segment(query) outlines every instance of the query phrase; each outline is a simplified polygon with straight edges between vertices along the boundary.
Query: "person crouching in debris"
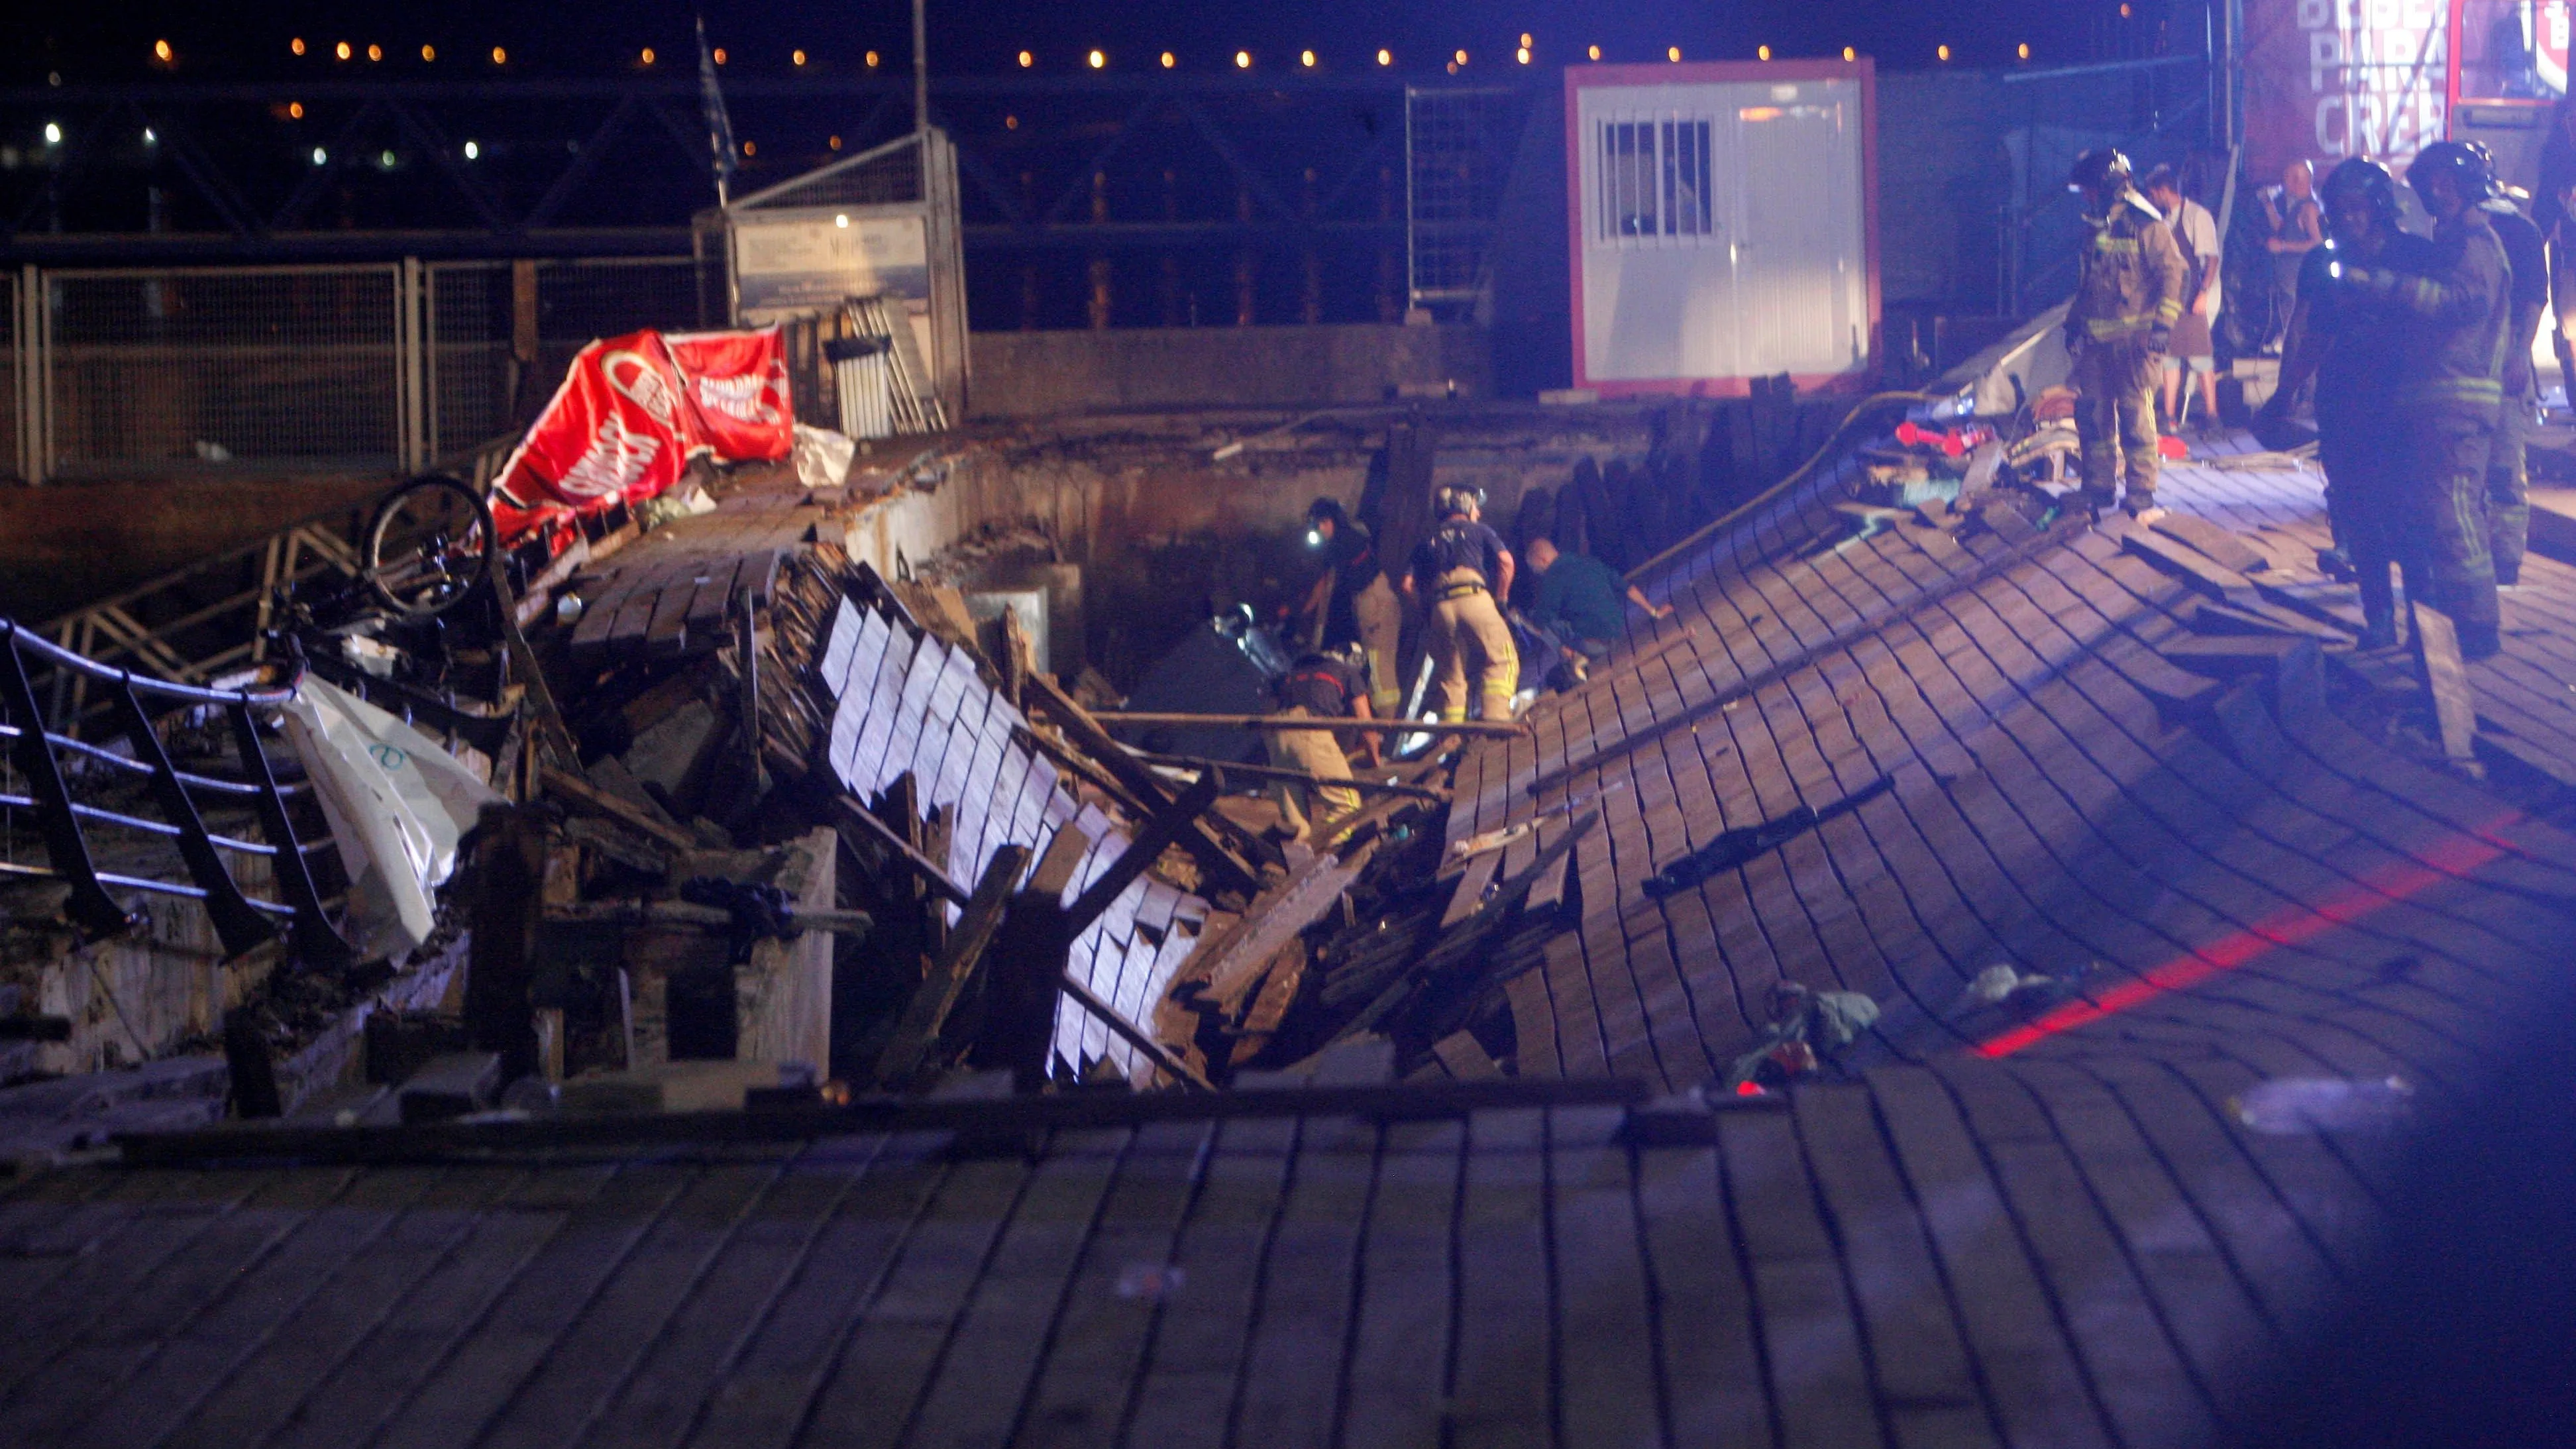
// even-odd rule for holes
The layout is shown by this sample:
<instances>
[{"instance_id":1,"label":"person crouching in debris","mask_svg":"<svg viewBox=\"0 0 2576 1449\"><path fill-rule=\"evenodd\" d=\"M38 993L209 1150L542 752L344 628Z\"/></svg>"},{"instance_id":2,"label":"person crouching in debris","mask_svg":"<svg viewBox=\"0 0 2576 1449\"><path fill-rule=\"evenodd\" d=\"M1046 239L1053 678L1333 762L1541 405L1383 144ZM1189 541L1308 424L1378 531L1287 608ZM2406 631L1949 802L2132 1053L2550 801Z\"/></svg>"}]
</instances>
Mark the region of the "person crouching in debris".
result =
<instances>
[{"instance_id":1,"label":"person crouching in debris","mask_svg":"<svg viewBox=\"0 0 2576 1449\"><path fill-rule=\"evenodd\" d=\"M2077 290L2065 316L2064 337L2081 400L2077 414L2085 503L2100 513L2118 501L2134 516L2153 512L2159 467L2156 398L2162 362L2186 299L2186 264L2163 217L2132 187L2130 162L2118 151L2105 148L2084 153L2072 168L2068 187L2081 196L2089 235L2080 245ZM2126 499L2114 498L2124 472Z\"/></svg>"},{"instance_id":2,"label":"person crouching in debris","mask_svg":"<svg viewBox=\"0 0 2576 1449\"><path fill-rule=\"evenodd\" d=\"M1289 717L1326 719L1373 718L1365 671L1356 645L1304 653L1272 687L1284 712ZM1334 731L1321 729L1269 731L1268 744L1272 764L1301 771L1321 781L1352 780L1349 762ZM1285 824L1300 841L1308 838L1320 825L1357 810L1361 799L1353 788L1281 780L1273 789ZM1360 737L1360 748L1373 767L1381 761L1379 738L1373 734Z\"/></svg>"},{"instance_id":3,"label":"person crouching in debris","mask_svg":"<svg viewBox=\"0 0 2576 1449\"><path fill-rule=\"evenodd\" d=\"M1307 511L1308 545L1320 553L1325 570L1313 586L1307 605L1306 646L1317 649L1357 646L1363 653L1370 701L1380 717L1393 717L1400 708L1400 684L1397 675L1403 609L1388 581L1367 527L1350 518L1338 501L1318 496Z\"/></svg>"},{"instance_id":4,"label":"person crouching in debris","mask_svg":"<svg viewBox=\"0 0 2576 1449\"><path fill-rule=\"evenodd\" d=\"M2420 275L2432 265L2432 242L2401 230L2396 183L2384 166L2354 157L2330 172L2322 187L2331 237L2307 255L2275 390L2257 415L2257 438L2275 437L2302 386L2314 376L2319 453L2327 474L2326 503L2335 546L2319 560L2330 573L2350 569L2358 579L2365 621L2364 648L2386 648L2396 643L2392 564L2404 566L2410 597L2429 587L2421 533L2404 522L2403 461L2409 444L2393 407L2405 338L2396 304L2342 287L2345 269L2366 268L2404 276Z\"/></svg>"},{"instance_id":5,"label":"person crouching in debris","mask_svg":"<svg viewBox=\"0 0 2576 1449\"><path fill-rule=\"evenodd\" d=\"M1403 592L1421 601L1426 611L1428 646L1436 671L1435 683L1442 722L1465 721L1471 671L1477 678L1481 719L1508 722L1520 672L1517 651L1495 599L1509 595L1515 567L1513 556L1498 534L1480 521L1481 491L1444 486L1434 499L1439 521L1412 554Z\"/></svg>"},{"instance_id":6,"label":"person crouching in debris","mask_svg":"<svg viewBox=\"0 0 2576 1449\"><path fill-rule=\"evenodd\" d=\"M1671 616L1672 606L1655 604L1606 564L1591 555L1563 555L1549 537L1532 538L1527 549L1528 562L1539 580L1530 615L1537 625L1570 642L1559 649L1578 680L1586 675L1589 664L1605 658L1626 630L1623 602L1633 603L1657 620Z\"/></svg>"}]
</instances>

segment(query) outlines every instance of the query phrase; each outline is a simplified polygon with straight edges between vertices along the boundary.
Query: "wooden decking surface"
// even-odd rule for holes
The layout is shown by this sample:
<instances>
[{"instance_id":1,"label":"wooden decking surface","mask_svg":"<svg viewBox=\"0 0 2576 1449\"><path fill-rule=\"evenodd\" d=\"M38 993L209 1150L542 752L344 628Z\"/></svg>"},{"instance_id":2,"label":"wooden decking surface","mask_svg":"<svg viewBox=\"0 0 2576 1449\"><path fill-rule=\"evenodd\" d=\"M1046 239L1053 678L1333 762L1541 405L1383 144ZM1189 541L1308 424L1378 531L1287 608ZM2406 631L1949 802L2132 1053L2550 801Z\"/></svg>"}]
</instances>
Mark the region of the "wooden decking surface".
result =
<instances>
[{"instance_id":1,"label":"wooden decking surface","mask_svg":"<svg viewBox=\"0 0 2576 1449\"><path fill-rule=\"evenodd\" d=\"M1534 738L1475 756L1458 783L1462 834L1588 796L1605 816L1560 886L1580 918L1514 996L1520 1072L1701 1085L1755 1037L1777 980L1870 992L1887 1010L1848 1076L1702 1117L1573 1106L1403 1119L1401 1099L1296 1118L1127 1122L1000 1143L930 1134L841 1138L789 1148L387 1167L58 1171L0 1195L0 1442L35 1444L1361 1444L2186 1445L2259 1438L2266 1376L2302 1344L2406 1202L2418 1138L2479 1089L2485 1061L2564 961L2576 842L2474 783L2410 761L2327 716L2275 717L2264 748L2160 708L2196 589L2094 529L2009 544L1908 525L1834 544L1817 496L1787 502L1656 585L1694 636L1543 709ZM2482 709L2549 750L2544 681L2565 690L2576 573L2536 558L2509 610L2506 659L2473 669ZM2319 526L2312 479L2181 467L2167 498L2246 531L2292 579ZM2265 1078L2390 1079L2412 1086L2412 1117L2288 1131L2250 1130L2240 1103ZM1723 831L1830 804L1888 775L1894 787L1779 849L1657 901L1642 881ZM2082 979L2053 1016L1961 1008L1967 980L1994 963Z\"/></svg>"}]
</instances>

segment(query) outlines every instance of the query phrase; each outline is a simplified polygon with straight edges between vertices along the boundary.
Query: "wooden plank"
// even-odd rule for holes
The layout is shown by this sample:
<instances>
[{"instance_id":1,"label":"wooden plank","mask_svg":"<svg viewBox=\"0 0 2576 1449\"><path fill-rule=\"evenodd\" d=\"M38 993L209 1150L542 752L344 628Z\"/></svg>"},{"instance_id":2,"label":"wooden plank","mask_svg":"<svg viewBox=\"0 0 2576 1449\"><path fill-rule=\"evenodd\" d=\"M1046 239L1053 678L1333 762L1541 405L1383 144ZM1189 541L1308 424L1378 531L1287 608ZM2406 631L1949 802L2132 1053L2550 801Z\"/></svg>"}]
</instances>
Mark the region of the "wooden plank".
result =
<instances>
[{"instance_id":1,"label":"wooden plank","mask_svg":"<svg viewBox=\"0 0 2576 1449\"><path fill-rule=\"evenodd\" d=\"M2187 548L2150 530L2131 525L2120 536L2121 548L2144 559L2212 597L2233 600L2251 600L2256 597L2252 582L2242 574L2213 562L2193 549Z\"/></svg>"},{"instance_id":2,"label":"wooden plank","mask_svg":"<svg viewBox=\"0 0 2576 1449\"><path fill-rule=\"evenodd\" d=\"M2220 567L2240 575L2248 575L2265 571L2271 566L2269 558L2243 541L2237 534L2195 514L2169 510L2152 525L2154 531L2189 546Z\"/></svg>"},{"instance_id":3,"label":"wooden plank","mask_svg":"<svg viewBox=\"0 0 2576 1449\"><path fill-rule=\"evenodd\" d=\"M2413 610L2427 683L2434 700L2436 716L2446 759L2456 766L2474 766L2477 729L2475 695L2460 654L2455 624L2446 615L2419 601Z\"/></svg>"},{"instance_id":4,"label":"wooden plank","mask_svg":"<svg viewBox=\"0 0 2576 1449\"><path fill-rule=\"evenodd\" d=\"M546 766L540 775L545 789L586 810L615 820L675 848L688 850L699 849L700 842L693 835L666 824L644 811L553 766Z\"/></svg>"},{"instance_id":5,"label":"wooden plank","mask_svg":"<svg viewBox=\"0 0 2576 1449\"><path fill-rule=\"evenodd\" d=\"M1010 844L995 852L955 928L913 995L876 1067L878 1081L900 1085L910 1083L935 1045L949 1015L998 928L1006 905L1030 859L1028 849Z\"/></svg>"}]
</instances>

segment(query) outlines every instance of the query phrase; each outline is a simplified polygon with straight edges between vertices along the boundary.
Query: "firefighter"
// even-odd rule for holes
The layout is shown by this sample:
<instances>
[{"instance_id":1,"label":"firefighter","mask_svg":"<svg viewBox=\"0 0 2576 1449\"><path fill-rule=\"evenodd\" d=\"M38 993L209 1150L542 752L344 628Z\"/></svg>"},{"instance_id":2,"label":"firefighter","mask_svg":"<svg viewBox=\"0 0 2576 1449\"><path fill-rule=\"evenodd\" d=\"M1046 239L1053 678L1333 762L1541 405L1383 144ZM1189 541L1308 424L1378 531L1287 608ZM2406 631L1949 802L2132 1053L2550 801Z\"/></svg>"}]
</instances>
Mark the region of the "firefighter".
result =
<instances>
[{"instance_id":1,"label":"firefighter","mask_svg":"<svg viewBox=\"0 0 2576 1449\"><path fill-rule=\"evenodd\" d=\"M1344 646L1302 654L1272 688L1287 715L1325 719L1372 718L1364 667L1357 646ZM1273 730L1268 736L1271 763L1298 770L1324 781L1352 779L1347 756L1332 730ZM1282 781L1273 790L1285 824L1299 840L1309 839L1316 826L1359 809L1359 793L1345 786ZM1373 766L1380 760L1378 736L1361 736L1360 748Z\"/></svg>"},{"instance_id":2,"label":"firefighter","mask_svg":"<svg viewBox=\"0 0 2576 1449\"><path fill-rule=\"evenodd\" d=\"M2394 398L2396 420L2408 440L2405 527L2419 530L2428 555L2429 602L2454 622L2464 657L2489 658L2500 649L2498 598L2485 494L2487 465L2504 390L2502 380L2511 331L2510 264L2481 204L2492 192L2491 174L2476 154L2456 142L2439 142L2420 151L2408 169L2408 183L2437 224L2428 271L2414 276L2386 266L2343 266L2343 286L2398 309L2402 369Z\"/></svg>"},{"instance_id":3,"label":"firefighter","mask_svg":"<svg viewBox=\"0 0 2576 1449\"><path fill-rule=\"evenodd\" d=\"M1388 581L1367 527L1350 518L1338 501L1320 496L1311 503L1307 515L1309 545L1320 553L1325 570L1310 592L1307 608L1311 623L1307 638L1308 648L1356 646L1362 651L1370 701L1381 717L1394 717L1400 707L1400 683L1397 673L1403 609Z\"/></svg>"},{"instance_id":4,"label":"firefighter","mask_svg":"<svg viewBox=\"0 0 2576 1449\"><path fill-rule=\"evenodd\" d=\"M2131 164L2119 151L2105 148L2084 153L2073 167L2069 187L2081 195L2090 234L2079 255L2077 292L2067 311L2064 336L2073 364L2072 379L2081 399L2077 417L2082 450L2085 501L2099 511L2119 500L2133 516L2153 511L2158 468L2155 404L2162 358L2185 302L2186 266L2165 220L2131 185ZM2125 470L2126 498L2115 500L2115 487Z\"/></svg>"},{"instance_id":5,"label":"firefighter","mask_svg":"<svg viewBox=\"0 0 2576 1449\"><path fill-rule=\"evenodd\" d=\"M2545 241L2539 227L2522 213L2515 194L2501 188L2480 205L2505 254L2510 270L2510 319L2502 379L2503 395L2486 473L2489 541L2499 588L2516 587L2527 542L2529 515L2526 437L2538 422L2538 387L2533 355L2540 322L2551 301ZM2464 142L2493 176L2493 159L2483 142Z\"/></svg>"},{"instance_id":6,"label":"firefighter","mask_svg":"<svg viewBox=\"0 0 2576 1449\"><path fill-rule=\"evenodd\" d=\"M2411 596L2425 589L2425 557L2416 531L2402 527L2405 440L2392 411L2401 360L2402 327L2395 307L2341 287L2341 269L2356 266L2420 275L2432 266L2432 242L2399 229L2400 205L2393 176L2376 162L2354 157L2340 164L2322 184L2330 239L2310 254L2302 272L2277 386L2262 408L2258 437L2284 420L2301 386L2314 375L2319 449L2327 474L2327 504L2337 550L2359 580L2365 623L2363 648L2385 648L2397 642L2390 565L2403 564Z\"/></svg>"},{"instance_id":7,"label":"firefighter","mask_svg":"<svg viewBox=\"0 0 2576 1449\"><path fill-rule=\"evenodd\" d=\"M1495 600L1509 595L1516 563L1502 539L1479 520L1481 496L1477 490L1443 487L1434 499L1439 521L1413 552L1403 592L1420 601L1426 613L1428 650L1434 662L1441 721L1465 721L1471 673L1479 695L1479 718L1508 721L1519 672L1516 645Z\"/></svg>"}]
</instances>

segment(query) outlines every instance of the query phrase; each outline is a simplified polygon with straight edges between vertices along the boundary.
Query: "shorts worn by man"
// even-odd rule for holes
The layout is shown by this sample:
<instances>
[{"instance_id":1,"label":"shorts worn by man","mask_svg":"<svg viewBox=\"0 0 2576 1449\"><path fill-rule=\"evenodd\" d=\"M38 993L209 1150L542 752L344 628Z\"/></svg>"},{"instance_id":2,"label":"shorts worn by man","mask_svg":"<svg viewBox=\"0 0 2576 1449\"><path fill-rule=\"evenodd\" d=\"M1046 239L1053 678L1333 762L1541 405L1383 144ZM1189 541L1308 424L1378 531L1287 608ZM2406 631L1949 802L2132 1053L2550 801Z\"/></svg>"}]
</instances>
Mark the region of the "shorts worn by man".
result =
<instances>
[{"instance_id":1,"label":"shorts worn by man","mask_svg":"<svg viewBox=\"0 0 2576 1449\"><path fill-rule=\"evenodd\" d=\"M1443 722L1465 721L1472 674L1482 720L1508 721L1520 671L1517 650L1495 598L1508 589L1514 560L1499 535L1476 519L1474 505L1461 500L1445 505L1438 525L1413 551L1405 591L1424 603L1428 650L1435 667L1435 689Z\"/></svg>"},{"instance_id":2,"label":"shorts worn by man","mask_svg":"<svg viewBox=\"0 0 2576 1449\"><path fill-rule=\"evenodd\" d=\"M2077 288L2064 328L2080 402L2077 415L2086 502L2099 509L2119 501L2134 514L2152 508L2158 477L2156 398L2161 358L2185 303L2186 267L2167 224L2149 202L2132 188L2128 161L2116 151L2094 151L2078 159L2070 184L2084 196L2089 235L2081 245ZM2115 487L2125 479L2125 499L2115 499Z\"/></svg>"},{"instance_id":3,"label":"shorts worn by man","mask_svg":"<svg viewBox=\"0 0 2576 1449\"><path fill-rule=\"evenodd\" d=\"M1273 687L1286 715L1321 719L1368 718L1368 691L1361 666L1346 652L1314 652L1303 655ZM1317 826L1358 810L1361 796L1351 788L1280 780L1272 791L1286 825L1300 841L1309 838ZM1353 779L1348 760L1333 730L1276 730L1267 735L1271 763L1300 771L1324 781Z\"/></svg>"}]
</instances>

